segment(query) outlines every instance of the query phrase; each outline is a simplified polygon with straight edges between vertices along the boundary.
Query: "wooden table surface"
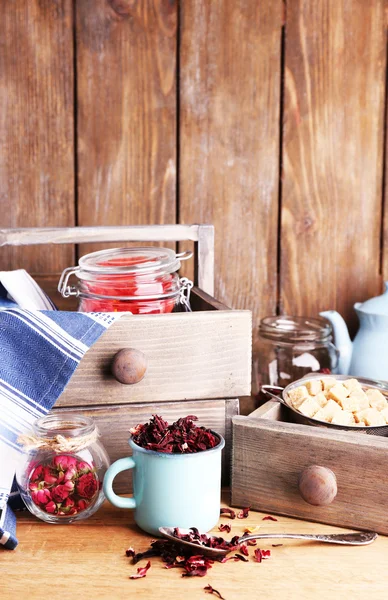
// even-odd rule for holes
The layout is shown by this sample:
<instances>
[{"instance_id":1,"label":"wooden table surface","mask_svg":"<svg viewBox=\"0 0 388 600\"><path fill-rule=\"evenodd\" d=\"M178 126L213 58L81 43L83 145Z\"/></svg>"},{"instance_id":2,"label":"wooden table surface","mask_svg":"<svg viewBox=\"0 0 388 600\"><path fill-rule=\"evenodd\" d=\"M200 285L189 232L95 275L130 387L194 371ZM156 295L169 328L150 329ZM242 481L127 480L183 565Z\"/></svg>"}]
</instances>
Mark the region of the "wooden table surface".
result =
<instances>
[{"instance_id":1,"label":"wooden table surface","mask_svg":"<svg viewBox=\"0 0 388 600\"><path fill-rule=\"evenodd\" d=\"M135 567L125 555L125 550L132 545L138 552L147 549L151 538L136 528L131 511L118 509L106 503L91 519L70 525L50 525L37 520L28 513L18 515L18 531L19 545L15 551L0 551L0 599L54 599L75 598L81 600L107 598L114 600L136 598L136 600L203 599L217 598L205 592L204 587L209 584L219 591L226 600L324 599L373 600L387 597L388 571L388 537L379 536L373 544L363 547L348 547L284 539L282 547L271 547L280 540L258 542L258 547L271 550L271 558L257 564L251 556L248 563L229 561L225 564L215 563L205 577L182 578L180 569L165 569L160 558L151 558L151 566L145 579L130 580L129 576L136 573L137 567L146 565L144 560ZM260 532L324 533L345 531L337 528L279 516L277 521L262 521L266 513L251 512L247 520L221 518L232 526L231 535L242 534L244 526L261 525ZM254 548L248 548L252 556Z\"/></svg>"}]
</instances>

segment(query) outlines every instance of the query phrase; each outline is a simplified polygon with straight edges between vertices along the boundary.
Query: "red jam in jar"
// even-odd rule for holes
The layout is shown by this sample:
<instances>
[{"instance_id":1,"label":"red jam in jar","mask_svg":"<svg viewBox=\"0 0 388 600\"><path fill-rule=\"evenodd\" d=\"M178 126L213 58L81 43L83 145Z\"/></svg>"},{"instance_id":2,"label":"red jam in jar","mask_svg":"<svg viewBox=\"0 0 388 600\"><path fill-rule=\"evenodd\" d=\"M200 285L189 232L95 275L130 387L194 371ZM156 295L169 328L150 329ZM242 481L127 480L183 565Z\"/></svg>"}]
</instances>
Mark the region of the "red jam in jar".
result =
<instances>
[{"instance_id":1,"label":"red jam in jar","mask_svg":"<svg viewBox=\"0 0 388 600\"><path fill-rule=\"evenodd\" d=\"M79 266L66 269L62 274L58 289L64 297L75 295L79 297L79 312L130 312L134 314L153 314L170 313L180 304L185 304L188 310L188 300L186 293L192 287L192 283L185 279L180 279L177 272L180 267L180 261L191 257L191 253L176 254L173 250L166 248L147 247L143 248L125 248L109 249L88 254L80 258ZM68 282L70 275L75 275L78 279L76 286L69 286Z\"/></svg>"}]
</instances>

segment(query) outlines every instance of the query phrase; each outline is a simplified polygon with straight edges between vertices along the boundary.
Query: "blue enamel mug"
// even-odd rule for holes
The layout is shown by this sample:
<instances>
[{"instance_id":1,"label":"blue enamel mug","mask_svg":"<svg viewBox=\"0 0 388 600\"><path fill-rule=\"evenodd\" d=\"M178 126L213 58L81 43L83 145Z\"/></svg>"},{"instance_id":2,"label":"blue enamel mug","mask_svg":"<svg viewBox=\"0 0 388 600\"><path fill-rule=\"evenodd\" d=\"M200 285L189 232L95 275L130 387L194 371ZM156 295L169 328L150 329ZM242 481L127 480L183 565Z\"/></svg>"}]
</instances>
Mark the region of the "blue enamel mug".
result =
<instances>
[{"instance_id":1,"label":"blue enamel mug","mask_svg":"<svg viewBox=\"0 0 388 600\"><path fill-rule=\"evenodd\" d=\"M195 453L185 454L169 454L152 451L142 448L129 439L129 444L133 452L132 457L120 458L110 466L105 474L103 487L106 498L114 505L120 508L134 509L134 520L139 527L154 536L160 536L159 527L178 527L185 528L196 527L201 531L207 532L218 523L220 511L221 477L221 457L225 442L222 436L216 434L220 441L216 447ZM112 489L113 480L119 472L133 469L133 498L119 497Z\"/></svg>"}]
</instances>

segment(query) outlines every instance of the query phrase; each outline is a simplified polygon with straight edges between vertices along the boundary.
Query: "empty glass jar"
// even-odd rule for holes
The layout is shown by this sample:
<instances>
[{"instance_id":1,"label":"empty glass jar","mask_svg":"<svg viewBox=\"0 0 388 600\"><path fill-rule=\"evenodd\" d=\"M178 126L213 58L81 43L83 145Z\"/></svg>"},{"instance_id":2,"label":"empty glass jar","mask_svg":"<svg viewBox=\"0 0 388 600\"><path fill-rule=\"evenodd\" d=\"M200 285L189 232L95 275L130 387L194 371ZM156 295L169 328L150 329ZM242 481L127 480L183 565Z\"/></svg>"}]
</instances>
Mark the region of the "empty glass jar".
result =
<instances>
[{"instance_id":1,"label":"empty glass jar","mask_svg":"<svg viewBox=\"0 0 388 600\"><path fill-rule=\"evenodd\" d=\"M259 339L258 350L255 360L255 368L257 379L256 383L258 390L263 384L283 387L311 372L335 372L338 361L338 352L332 341L332 329L330 323L321 317L312 318L306 317L280 316L271 316L261 320L259 328Z\"/></svg>"}]
</instances>

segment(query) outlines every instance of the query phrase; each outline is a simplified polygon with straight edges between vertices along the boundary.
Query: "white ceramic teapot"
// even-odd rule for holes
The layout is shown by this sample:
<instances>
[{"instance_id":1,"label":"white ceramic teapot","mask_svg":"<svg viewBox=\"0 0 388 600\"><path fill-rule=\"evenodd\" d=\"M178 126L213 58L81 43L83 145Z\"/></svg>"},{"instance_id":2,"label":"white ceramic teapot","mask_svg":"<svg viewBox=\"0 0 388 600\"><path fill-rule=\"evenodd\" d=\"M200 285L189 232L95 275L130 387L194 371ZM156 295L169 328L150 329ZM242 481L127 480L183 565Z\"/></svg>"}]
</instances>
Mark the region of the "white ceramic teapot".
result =
<instances>
[{"instance_id":1,"label":"white ceramic teapot","mask_svg":"<svg viewBox=\"0 0 388 600\"><path fill-rule=\"evenodd\" d=\"M352 344L344 318L338 313L332 310L319 313L331 322L333 328L335 343L340 355L337 369L338 373L384 380L388 380L388 282L385 282L385 290L383 294L362 303L356 303L354 306L360 322L360 327Z\"/></svg>"}]
</instances>

